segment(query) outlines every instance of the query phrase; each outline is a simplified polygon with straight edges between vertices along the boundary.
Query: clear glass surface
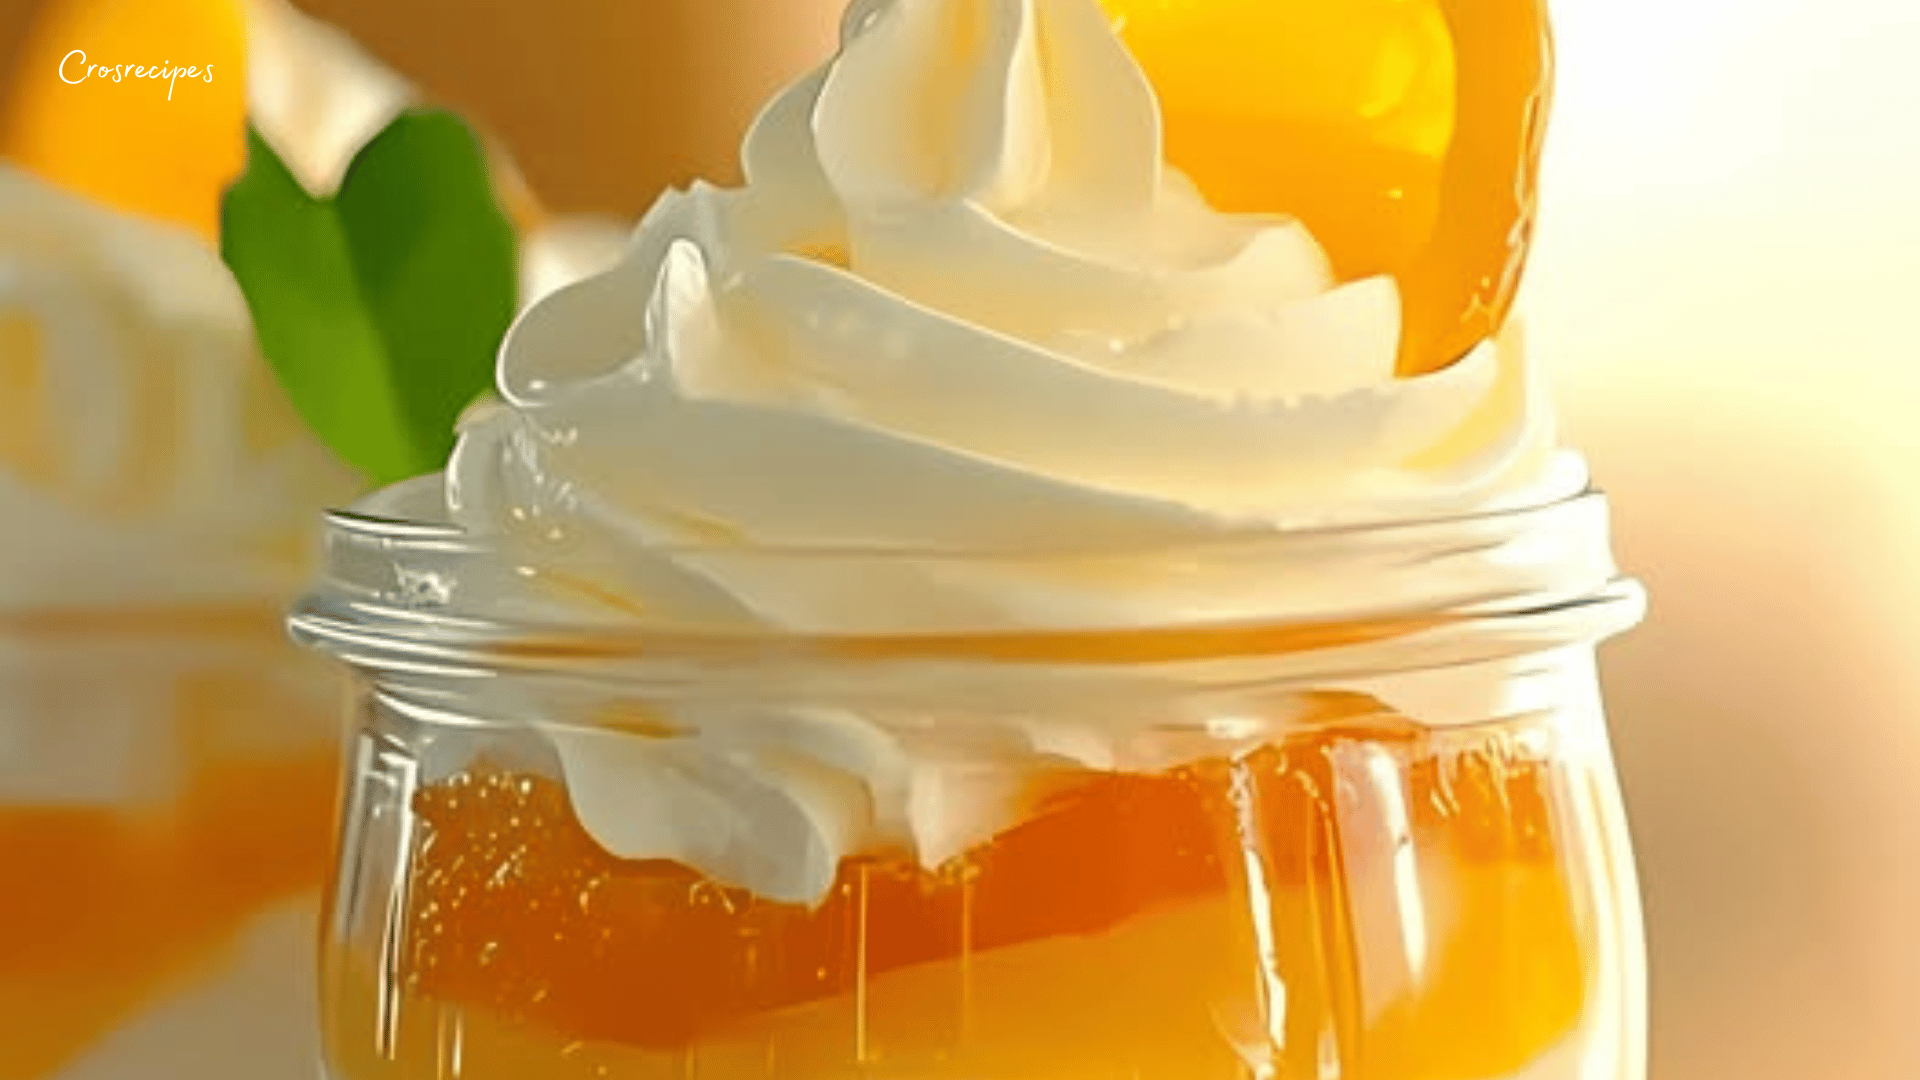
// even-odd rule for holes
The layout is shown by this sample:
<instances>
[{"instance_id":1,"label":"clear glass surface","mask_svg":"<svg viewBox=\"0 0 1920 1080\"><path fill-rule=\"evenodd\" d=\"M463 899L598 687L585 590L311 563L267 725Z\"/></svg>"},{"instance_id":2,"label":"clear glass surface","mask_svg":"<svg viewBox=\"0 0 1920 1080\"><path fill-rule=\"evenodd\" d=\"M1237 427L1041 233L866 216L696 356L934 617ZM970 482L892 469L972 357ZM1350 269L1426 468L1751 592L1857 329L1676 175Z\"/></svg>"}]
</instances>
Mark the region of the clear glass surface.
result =
<instances>
[{"instance_id":1,"label":"clear glass surface","mask_svg":"<svg viewBox=\"0 0 1920 1080\"><path fill-rule=\"evenodd\" d=\"M336 517L328 582L295 615L297 634L350 660L359 672L355 750L323 943L325 1040L333 1080L842 1076L1638 1080L1644 1069L1644 979L1639 908L1595 676L1594 643L1639 617L1640 594L1601 558L1606 526L1598 495L1505 516L1276 537L1240 554L1281 565L1310 550L1405 571L1420 607L1383 615L1107 631L890 637L741 636L488 622L484 551L447 529ZM690 719L733 717L732 737L796 730L820 716L846 717L944 780L943 805L973 822L936 855L884 843L829 845L831 884L812 901L769 895L670 858L626 857L609 846L601 763L661 762L646 814L708 823L736 808L681 778L756 751ZM1506 554L1497 582L1402 559L1411 550ZM826 581L874 556L742 554ZM782 777L804 776L808 746L787 740ZM1160 563L1226 569L1230 548ZM1073 557L1027 560L1059 571Z\"/></svg>"},{"instance_id":2,"label":"clear glass surface","mask_svg":"<svg viewBox=\"0 0 1920 1080\"><path fill-rule=\"evenodd\" d=\"M1445 674L1446 681L1483 679L1489 700L1533 697L1463 726L1430 727L1364 695L1325 695L1275 737L1217 738L1213 755L1154 775L1063 774L1033 817L933 869L906 858L847 858L820 906L767 901L672 863L621 861L600 848L575 817L561 770L536 738L510 718L434 714L364 687L344 846L325 936L326 1045L340 1080L535 1080L542 1077L1055 1077L1626 1078L1641 1051L1639 939L1631 871L1586 649ZM1220 729L1303 706L1285 694L1250 694L1214 719Z\"/></svg>"}]
</instances>

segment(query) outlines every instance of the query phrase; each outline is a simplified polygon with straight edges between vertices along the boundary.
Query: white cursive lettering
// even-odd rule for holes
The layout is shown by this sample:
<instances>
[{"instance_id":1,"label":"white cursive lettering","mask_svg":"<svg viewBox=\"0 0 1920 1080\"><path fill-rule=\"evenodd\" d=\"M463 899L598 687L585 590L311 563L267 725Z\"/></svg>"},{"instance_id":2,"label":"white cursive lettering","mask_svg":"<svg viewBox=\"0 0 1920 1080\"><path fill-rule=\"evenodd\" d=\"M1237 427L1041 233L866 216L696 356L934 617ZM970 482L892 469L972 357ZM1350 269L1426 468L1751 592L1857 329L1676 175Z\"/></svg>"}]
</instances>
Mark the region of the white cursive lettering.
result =
<instances>
[{"instance_id":1,"label":"white cursive lettering","mask_svg":"<svg viewBox=\"0 0 1920 1080\"><path fill-rule=\"evenodd\" d=\"M61 81L69 85L76 85L94 77L119 83L128 78L162 80L167 81L167 97L169 101L173 99L177 81L183 77L189 80L199 79L209 84L213 83L212 65L177 67L167 60L160 65L142 65L120 64L110 66L87 63L87 55L84 50L74 49L61 58L58 71ZM68 70L70 64L79 72L77 77L69 77Z\"/></svg>"}]
</instances>

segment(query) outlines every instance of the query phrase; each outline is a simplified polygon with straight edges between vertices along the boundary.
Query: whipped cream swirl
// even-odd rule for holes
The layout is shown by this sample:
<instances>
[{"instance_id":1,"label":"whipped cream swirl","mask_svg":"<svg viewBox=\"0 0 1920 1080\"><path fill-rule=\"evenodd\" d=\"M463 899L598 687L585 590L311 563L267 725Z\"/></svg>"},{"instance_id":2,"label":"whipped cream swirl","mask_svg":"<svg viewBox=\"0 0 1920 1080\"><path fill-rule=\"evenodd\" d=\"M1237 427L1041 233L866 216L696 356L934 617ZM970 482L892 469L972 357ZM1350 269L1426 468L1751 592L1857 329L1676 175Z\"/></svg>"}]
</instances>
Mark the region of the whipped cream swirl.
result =
<instances>
[{"instance_id":1,"label":"whipped cream swirl","mask_svg":"<svg viewBox=\"0 0 1920 1080\"><path fill-rule=\"evenodd\" d=\"M1408 379L1395 375L1401 304L1392 279L1336 282L1325 254L1299 220L1219 214L1164 159L1157 97L1093 0L899 0L855 5L840 55L770 104L745 141L746 187L669 193L647 217L616 267L545 297L520 319L503 349L498 400L471 413L446 476L398 488L367 508L391 516L437 515L494 540L527 590L502 594L495 615L683 627L860 633L1137 627L1244 618L1297 618L1420 602L1406 554L1276 568L1192 546L1308 525L1392 521L1492 508L1552 471L1552 432L1518 348L1489 343L1443 371ZM821 898L846 852L909 849L932 866L1022 820L1054 779L1078 770L1154 770L1215 749L1149 750L1100 722L1011 720L972 756L912 749L879 719L824 707L676 704L641 733L546 723L582 823L614 853L677 860L773 899ZM1108 553L1107 557L1049 562L1048 553Z\"/></svg>"},{"instance_id":2,"label":"whipped cream swirl","mask_svg":"<svg viewBox=\"0 0 1920 1080\"><path fill-rule=\"evenodd\" d=\"M446 481L453 521L506 539L584 616L862 631L1155 623L1238 614L1221 603L1285 604L1285 597L1247 595L1245 577L1172 596L1146 573L1070 583L1012 570L894 563L847 580L754 568L723 553L822 548L900 553L1139 549L1306 524L1390 520L1482 508L1552 444L1520 351L1488 344L1443 371L1408 379L1394 374L1401 306L1391 278L1335 282L1323 251L1297 219L1219 214L1162 157L1161 117L1153 90L1093 0L903 0L854 6L841 54L771 103L745 141L745 188L694 187L662 198L616 268L547 297L520 320L503 349L499 403L469 419Z\"/></svg>"}]
</instances>

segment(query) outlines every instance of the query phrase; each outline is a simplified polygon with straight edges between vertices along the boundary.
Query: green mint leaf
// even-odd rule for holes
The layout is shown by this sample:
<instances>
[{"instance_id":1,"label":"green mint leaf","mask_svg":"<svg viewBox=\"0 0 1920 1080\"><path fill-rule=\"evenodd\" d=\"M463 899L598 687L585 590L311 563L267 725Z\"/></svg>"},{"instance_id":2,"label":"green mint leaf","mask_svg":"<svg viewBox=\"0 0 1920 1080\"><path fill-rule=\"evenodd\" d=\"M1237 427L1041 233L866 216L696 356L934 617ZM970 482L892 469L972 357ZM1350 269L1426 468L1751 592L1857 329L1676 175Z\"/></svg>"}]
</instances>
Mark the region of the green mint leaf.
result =
<instances>
[{"instance_id":1,"label":"green mint leaf","mask_svg":"<svg viewBox=\"0 0 1920 1080\"><path fill-rule=\"evenodd\" d=\"M460 412L492 383L496 351L514 314L517 282L515 233L496 198L480 142L456 117L436 110L403 113L359 152L334 198L314 199L255 131L248 131L248 167L224 197L221 252L246 296L262 351L307 424L337 454L377 483L390 483L443 467Z\"/></svg>"}]
</instances>

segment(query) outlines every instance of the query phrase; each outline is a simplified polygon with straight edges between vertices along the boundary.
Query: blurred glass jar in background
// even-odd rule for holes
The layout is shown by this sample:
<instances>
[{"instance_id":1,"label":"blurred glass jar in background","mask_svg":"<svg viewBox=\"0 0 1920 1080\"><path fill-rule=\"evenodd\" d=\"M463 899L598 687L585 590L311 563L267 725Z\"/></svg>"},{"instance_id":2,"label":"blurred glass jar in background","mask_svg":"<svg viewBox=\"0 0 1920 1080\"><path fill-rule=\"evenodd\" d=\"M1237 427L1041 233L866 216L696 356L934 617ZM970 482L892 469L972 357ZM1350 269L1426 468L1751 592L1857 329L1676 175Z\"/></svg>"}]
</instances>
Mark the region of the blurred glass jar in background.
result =
<instances>
[{"instance_id":1,"label":"blurred glass jar in background","mask_svg":"<svg viewBox=\"0 0 1920 1080\"><path fill-rule=\"evenodd\" d=\"M65 1076L256 1076L291 1066L311 1039L293 1020L303 998L298 951L325 859L339 737L327 678L286 644L274 612L311 568L314 508L352 494L353 480L306 435L259 358L239 290L206 243L174 227L116 213L8 168L0 173L0 520L0 867L0 917L11 944L0 952L0 1078L26 1080ZM248 1027L234 1033L236 1005Z\"/></svg>"},{"instance_id":2,"label":"blurred glass jar in background","mask_svg":"<svg viewBox=\"0 0 1920 1080\"><path fill-rule=\"evenodd\" d=\"M338 703L329 671L286 641L282 612L313 570L314 522L322 509L351 501L360 485L306 433L257 351L244 302L207 234L225 175L171 171L170 161L237 169L241 106L236 95L165 118L113 114L93 101L29 91L13 98L6 145L14 163L0 173L0 519L0 836L0 923L18 943L0 951L0 1080L110 1080L161 1075L241 1080L306 1071L317 1054L312 936L338 792ZM32 44L78 26L123 37L158 19L194 41L248 17L248 78L233 62L228 87L244 86L253 121L314 194L330 193L356 149L412 97L412 90L331 29L267 1L175 3L176 11L56 4ZM619 230L572 227L567 247L534 237L540 289L571 279ZM92 152L126 126L145 124L166 151L128 165Z\"/></svg>"},{"instance_id":3,"label":"blurred glass jar in background","mask_svg":"<svg viewBox=\"0 0 1920 1080\"><path fill-rule=\"evenodd\" d=\"M0 1079L104 1080L167 1075L240 1080L298 1072L313 1057L311 928L331 830L340 734L329 675L289 646L274 614L313 569L312 519L321 508L352 497L360 484L306 433L257 351L245 302L219 257L214 233L222 189L243 164L246 112L311 160L327 151L325 116L254 103L246 67L307 85L341 80L282 41L248 41L247 10L238 0L62 1L41 5L9 84L0 177L0 519L0 842L0 919L14 944L0 951ZM60 81L51 74L79 41L94 63L123 63L156 48L213 72L213 80L175 85Z\"/></svg>"},{"instance_id":4,"label":"blurred glass jar in background","mask_svg":"<svg viewBox=\"0 0 1920 1080\"><path fill-rule=\"evenodd\" d=\"M325 666L287 646L281 616L296 586L311 576L315 515L351 500L357 486L303 431L256 353L243 304L211 244L220 189L239 167L243 108L314 194L330 192L354 150L415 93L346 38L276 0L170 0L132 5L92 0L42 3L8 82L3 141L10 167L0 175L0 517L0 765L0 923L19 944L0 950L0 1080L114 1080L134 1076L258 1077L306 1071L315 1057L312 926L337 788L338 704ZM77 37L97 55L159 45L219 65L213 91L159 108L117 86L64 86L45 76ZM548 220L501 160L503 197L528 234L524 285L529 299L610 261L627 232L619 221ZM674 141L638 140L666 154Z\"/></svg>"}]
</instances>

